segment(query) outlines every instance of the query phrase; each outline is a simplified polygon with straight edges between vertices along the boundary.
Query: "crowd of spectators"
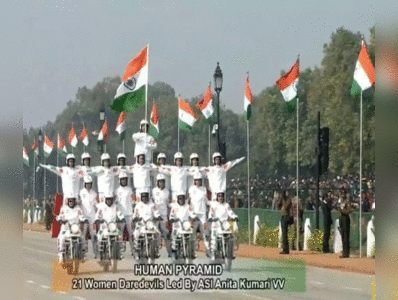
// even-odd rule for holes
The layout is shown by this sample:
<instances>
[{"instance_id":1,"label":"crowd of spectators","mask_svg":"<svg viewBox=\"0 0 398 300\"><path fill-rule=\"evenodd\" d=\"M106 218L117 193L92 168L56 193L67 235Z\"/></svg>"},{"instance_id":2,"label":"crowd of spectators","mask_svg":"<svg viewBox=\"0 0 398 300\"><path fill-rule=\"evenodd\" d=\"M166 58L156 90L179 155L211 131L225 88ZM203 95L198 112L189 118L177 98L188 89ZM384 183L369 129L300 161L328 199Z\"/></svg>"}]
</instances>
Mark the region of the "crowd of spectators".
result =
<instances>
[{"instance_id":1,"label":"crowd of spectators","mask_svg":"<svg viewBox=\"0 0 398 300\"><path fill-rule=\"evenodd\" d=\"M292 177L288 178L284 177L278 179L274 178L263 179L258 176L250 179L250 200L252 208L276 209L276 203L280 193L283 190L290 190L293 196L296 194L296 178ZM337 176L332 178L327 178L319 182L319 189L320 197L330 191L337 200L343 191L353 202L360 204L360 194L359 175L355 174L351 174L344 177ZM229 180L227 187L227 195L233 207L237 208L241 207L248 208L247 186L248 187L247 180L238 177ZM300 177L299 184L299 195L303 203L306 210L311 210L315 208L316 200L316 179L311 177ZM365 212L373 211L375 207L375 175L372 173L362 178L362 210Z\"/></svg>"}]
</instances>

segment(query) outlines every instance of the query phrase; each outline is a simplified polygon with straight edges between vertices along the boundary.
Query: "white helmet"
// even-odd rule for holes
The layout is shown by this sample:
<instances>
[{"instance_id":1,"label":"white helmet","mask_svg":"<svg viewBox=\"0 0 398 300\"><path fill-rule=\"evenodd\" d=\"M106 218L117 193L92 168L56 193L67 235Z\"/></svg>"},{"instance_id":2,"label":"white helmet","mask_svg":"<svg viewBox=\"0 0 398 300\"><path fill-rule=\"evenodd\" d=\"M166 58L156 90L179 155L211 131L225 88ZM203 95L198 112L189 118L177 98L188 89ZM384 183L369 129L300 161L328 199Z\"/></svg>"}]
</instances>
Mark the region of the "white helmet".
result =
<instances>
[{"instance_id":1,"label":"white helmet","mask_svg":"<svg viewBox=\"0 0 398 300\"><path fill-rule=\"evenodd\" d=\"M181 196L186 196L186 193L183 191L178 191L176 195L176 197Z\"/></svg>"},{"instance_id":2,"label":"white helmet","mask_svg":"<svg viewBox=\"0 0 398 300\"><path fill-rule=\"evenodd\" d=\"M143 188L142 190L141 188L139 194L142 195L140 194L146 193L150 194L150 190L147 188Z\"/></svg>"},{"instance_id":3,"label":"white helmet","mask_svg":"<svg viewBox=\"0 0 398 300\"><path fill-rule=\"evenodd\" d=\"M223 158L222 157L222 156L219 152L215 152L212 156L213 160L217 157Z\"/></svg>"},{"instance_id":4,"label":"white helmet","mask_svg":"<svg viewBox=\"0 0 398 300\"><path fill-rule=\"evenodd\" d=\"M91 157L89 153L88 152L84 152L81 157L81 160L83 164L83 160L87 158L91 159Z\"/></svg>"},{"instance_id":5,"label":"white helmet","mask_svg":"<svg viewBox=\"0 0 398 300\"><path fill-rule=\"evenodd\" d=\"M75 157L74 154L71 153L67 155L66 158L66 162L67 164L69 159L74 159L75 161Z\"/></svg>"},{"instance_id":6,"label":"white helmet","mask_svg":"<svg viewBox=\"0 0 398 300\"><path fill-rule=\"evenodd\" d=\"M145 124L145 125L149 125L148 121L145 120L141 120L140 125L141 126Z\"/></svg>"},{"instance_id":7,"label":"white helmet","mask_svg":"<svg viewBox=\"0 0 398 300\"><path fill-rule=\"evenodd\" d=\"M161 158L165 158L166 160L166 156L165 153L159 153L157 157L157 161L158 160Z\"/></svg>"},{"instance_id":8,"label":"white helmet","mask_svg":"<svg viewBox=\"0 0 398 300\"><path fill-rule=\"evenodd\" d=\"M119 179L124 178L128 178L128 176L126 172L122 171L121 173L120 171L119 178Z\"/></svg>"},{"instance_id":9,"label":"white helmet","mask_svg":"<svg viewBox=\"0 0 398 300\"><path fill-rule=\"evenodd\" d=\"M114 198L114 193L110 191L106 191L108 192L104 193L105 198Z\"/></svg>"},{"instance_id":10,"label":"white helmet","mask_svg":"<svg viewBox=\"0 0 398 300\"><path fill-rule=\"evenodd\" d=\"M101 163L105 160L107 159L110 160L110 155L107 153L103 153L101 156Z\"/></svg>"},{"instance_id":11,"label":"white helmet","mask_svg":"<svg viewBox=\"0 0 398 300\"><path fill-rule=\"evenodd\" d=\"M92 183L92 181L93 181L91 176L89 175L85 175L83 181L84 179L84 183Z\"/></svg>"},{"instance_id":12,"label":"white helmet","mask_svg":"<svg viewBox=\"0 0 398 300\"><path fill-rule=\"evenodd\" d=\"M183 156L181 152L176 152L174 156L174 160L178 159L179 158L183 159Z\"/></svg>"},{"instance_id":13,"label":"white helmet","mask_svg":"<svg viewBox=\"0 0 398 300\"><path fill-rule=\"evenodd\" d=\"M193 177L194 180L198 179L202 179L202 174L200 172L196 172Z\"/></svg>"},{"instance_id":14,"label":"white helmet","mask_svg":"<svg viewBox=\"0 0 398 300\"><path fill-rule=\"evenodd\" d=\"M158 174L156 178L158 182L160 180L165 180L166 179L164 175L162 174Z\"/></svg>"},{"instance_id":15,"label":"white helmet","mask_svg":"<svg viewBox=\"0 0 398 300\"><path fill-rule=\"evenodd\" d=\"M126 160L126 155L123 153L119 153L117 156L117 160L118 162L119 158L125 158Z\"/></svg>"},{"instance_id":16,"label":"white helmet","mask_svg":"<svg viewBox=\"0 0 398 300\"><path fill-rule=\"evenodd\" d=\"M190 156L190 160L194 159L195 158L199 159L199 157L197 153L192 153Z\"/></svg>"}]
</instances>

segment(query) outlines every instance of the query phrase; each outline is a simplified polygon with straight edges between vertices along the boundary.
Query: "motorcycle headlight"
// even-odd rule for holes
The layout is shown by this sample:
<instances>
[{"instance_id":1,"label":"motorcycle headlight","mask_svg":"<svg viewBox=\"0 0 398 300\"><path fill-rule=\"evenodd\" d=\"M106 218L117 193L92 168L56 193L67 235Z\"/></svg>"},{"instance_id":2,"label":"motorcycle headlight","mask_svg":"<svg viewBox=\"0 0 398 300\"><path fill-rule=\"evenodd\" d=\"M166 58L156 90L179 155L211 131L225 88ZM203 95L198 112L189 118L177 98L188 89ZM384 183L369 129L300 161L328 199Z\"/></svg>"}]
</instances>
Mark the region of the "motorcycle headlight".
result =
<instances>
[{"instance_id":1,"label":"motorcycle headlight","mask_svg":"<svg viewBox=\"0 0 398 300\"><path fill-rule=\"evenodd\" d=\"M224 221L222 224L222 226L223 230L227 231L230 230L231 225L230 225L229 221Z\"/></svg>"},{"instance_id":2,"label":"motorcycle headlight","mask_svg":"<svg viewBox=\"0 0 398 300\"><path fill-rule=\"evenodd\" d=\"M111 232L115 232L117 229L117 227L115 223L110 223L109 226L109 231Z\"/></svg>"},{"instance_id":3,"label":"motorcycle headlight","mask_svg":"<svg viewBox=\"0 0 398 300\"><path fill-rule=\"evenodd\" d=\"M191 229L191 223L189 221L185 221L184 223L183 221L183 227L182 225L183 229L183 230L187 231Z\"/></svg>"},{"instance_id":4,"label":"motorcycle headlight","mask_svg":"<svg viewBox=\"0 0 398 300\"><path fill-rule=\"evenodd\" d=\"M71 232L74 234L78 234L80 231L80 229L78 225L76 224L72 224L71 228Z\"/></svg>"},{"instance_id":5,"label":"motorcycle headlight","mask_svg":"<svg viewBox=\"0 0 398 300\"><path fill-rule=\"evenodd\" d=\"M154 223L152 221L148 221L146 224L146 229L150 231L152 231L154 228Z\"/></svg>"}]
</instances>

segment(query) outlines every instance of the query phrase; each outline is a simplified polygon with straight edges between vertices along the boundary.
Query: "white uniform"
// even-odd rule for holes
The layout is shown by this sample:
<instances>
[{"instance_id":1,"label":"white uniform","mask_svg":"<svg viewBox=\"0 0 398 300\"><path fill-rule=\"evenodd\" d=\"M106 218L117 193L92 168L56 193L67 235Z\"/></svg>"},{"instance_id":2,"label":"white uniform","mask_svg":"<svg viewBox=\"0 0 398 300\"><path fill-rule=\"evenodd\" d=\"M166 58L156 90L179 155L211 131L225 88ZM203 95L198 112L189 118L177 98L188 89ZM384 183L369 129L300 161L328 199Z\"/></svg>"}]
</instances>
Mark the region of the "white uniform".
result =
<instances>
[{"instance_id":1,"label":"white uniform","mask_svg":"<svg viewBox=\"0 0 398 300\"><path fill-rule=\"evenodd\" d=\"M135 157L140 154L145 154L145 163L148 164L151 162L152 156L152 151L157 148L157 144L155 140L152 136L147 133L141 132L140 132L132 134L132 138L135 143L135 147L134 154Z\"/></svg>"},{"instance_id":2,"label":"white uniform","mask_svg":"<svg viewBox=\"0 0 398 300\"><path fill-rule=\"evenodd\" d=\"M117 175L124 171L128 176L127 186L133 186L132 182L132 178L128 171L129 166L125 165L127 166L117 166L118 170ZM114 183L115 191L120 185L120 179L117 177L115 177L115 185Z\"/></svg>"},{"instance_id":3,"label":"white uniform","mask_svg":"<svg viewBox=\"0 0 398 300\"><path fill-rule=\"evenodd\" d=\"M216 200L216 196L215 192L220 190L225 191L226 189L226 175L227 171L240 162L245 158L243 157L226 163L219 166L217 165L201 168L201 170L205 172L205 173L208 178L209 183L209 187L212 192L213 198L212 196L212 200Z\"/></svg>"},{"instance_id":4,"label":"white uniform","mask_svg":"<svg viewBox=\"0 0 398 300\"><path fill-rule=\"evenodd\" d=\"M88 175L92 176L92 188L95 192L96 191L97 185L97 179L92 173L92 167L88 167L83 165L80 165L76 167L76 168L83 171L84 175ZM84 189L84 179L82 178L80 178L79 189L80 190Z\"/></svg>"},{"instance_id":5,"label":"white uniform","mask_svg":"<svg viewBox=\"0 0 398 300\"><path fill-rule=\"evenodd\" d=\"M134 234L134 238L135 246L137 246L136 242L137 243L139 236L144 228L144 223L142 221L145 221L145 222L153 218L157 218L161 216L160 215L156 205L153 203L149 202L146 204L142 202L138 202L135 207L134 212L133 218L142 218L141 222L137 222L135 227Z\"/></svg>"},{"instance_id":6,"label":"white uniform","mask_svg":"<svg viewBox=\"0 0 398 300\"><path fill-rule=\"evenodd\" d=\"M168 219L168 209L170 201L170 194L169 190L165 188L162 191L160 188L156 187L152 190L152 199L154 203L157 206L160 216L164 219L159 222L159 227L162 233L162 235L166 238L168 231L166 227L166 226Z\"/></svg>"},{"instance_id":7,"label":"white uniform","mask_svg":"<svg viewBox=\"0 0 398 300\"><path fill-rule=\"evenodd\" d=\"M157 166L157 171L154 171L152 172L153 176L153 184L154 182L153 186L156 186L156 182L156 178L158 174L163 174L165 178L165 188L171 191L171 184L170 175L164 173L159 170L162 166L160 165L161 166ZM163 165L164 168L166 166L164 165ZM153 166L155 166L154 164Z\"/></svg>"},{"instance_id":8,"label":"white uniform","mask_svg":"<svg viewBox=\"0 0 398 300\"><path fill-rule=\"evenodd\" d=\"M111 167L107 168L103 166L95 166L97 167L92 167L91 170L92 174L97 175L98 181L98 193L101 194L105 194L114 193L115 187L115 178L118 174L118 167ZM89 175L91 174L86 174Z\"/></svg>"},{"instance_id":9,"label":"white uniform","mask_svg":"<svg viewBox=\"0 0 398 300\"><path fill-rule=\"evenodd\" d=\"M198 225L201 232L206 247L207 249L209 245L208 240L207 219L206 217L207 207L210 203L207 198L207 189L202 186L196 186L194 185L189 188L188 194L189 192L190 203L196 216L197 216L199 220L195 222L194 229L195 234L198 227Z\"/></svg>"},{"instance_id":10,"label":"white uniform","mask_svg":"<svg viewBox=\"0 0 398 300\"><path fill-rule=\"evenodd\" d=\"M101 220L101 219L105 220L108 224L111 222L116 223L117 219L121 220L125 217L124 216L121 212L119 207L114 203L110 206L109 206L104 202L102 202L97 205L97 211L95 216L95 220ZM106 224L101 224L97 235L97 240L101 242L103 235L103 231L106 227Z\"/></svg>"},{"instance_id":11,"label":"white uniform","mask_svg":"<svg viewBox=\"0 0 398 300\"><path fill-rule=\"evenodd\" d=\"M76 204L74 208L70 208L68 205L63 205L58 216L56 218L57 221L68 221L70 225L75 224L79 224L85 220L82 209L78 206ZM61 252L64 247L64 245L66 237L66 224L62 224L57 240L58 240L58 251ZM61 260L62 258L62 253L59 253L59 256Z\"/></svg>"},{"instance_id":12,"label":"white uniform","mask_svg":"<svg viewBox=\"0 0 398 300\"><path fill-rule=\"evenodd\" d=\"M212 201L211 204L209 211L209 218L215 219L215 217L219 219L221 223L224 221L228 220L228 218L236 218L237 216L232 210L229 204L224 201L222 204L217 201ZM212 223L211 232L211 236L210 245L212 250L215 251L216 249L216 240L218 236L219 232L221 228L219 222L214 222Z\"/></svg>"},{"instance_id":13,"label":"white uniform","mask_svg":"<svg viewBox=\"0 0 398 300\"><path fill-rule=\"evenodd\" d=\"M186 203L182 206L177 203L173 203L171 206L171 210L169 219L180 219L182 223L189 220L189 218L195 218L196 215L194 214L193 209L190 205ZM178 222L173 222L173 232L179 228L180 228L180 223Z\"/></svg>"},{"instance_id":14,"label":"white uniform","mask_svg":"<svg viewBox=\"0 0 398 300\"><path fill-rule=\"evenodd\" d=\"M163 167L159 167L159 172L163 174L167 174L170 175L171 184L172 202L176 202L177 198L177 193L181 191L185 193L187 192L187 178L190 173L189 171L189 167L183 166L179 167L175 166L161 166Z\"/></svg>"},{"instance_id":15,"label":"white uniform","mask_svg":"<svg viewBox=\"0 0 398 300\"><path fill-rule=\"evenodd\" d=\"M88 190L84 187L80 192L80 206L82 209L84 217L88 220L89 224L85 224L84 231L84 236L86 236L87 229L89 229L93 247L93 251L95 254L96 249L95 238L96 233L94 229L94 224L96 208L98 201L98 196L96 192L92 189Z\"/></svg>"},{"instance_id":16,"label":"white uniform","mask_svg":"<svg viewBox=\"0 0 398 300\"><path fill-rule=\"evenodd\" d=\"M142 165L136 163L136 164L129 166L126 171L133 174L134 185L136 198L138 203L140 200L140 195L143 189L144 190L150 190L151 186L151 179L150 175L151 171L157 170L157 168L151 165L146 164Z\"/></svg>"},{"instance_id":17,"label":"white uniform","mask_svg":"<svg viewBox=\"0 0 398 300\"><path fill-rule=\"evenodd\" d=\"M40 164L41 167L45 168L54 173L62 178L62 188L64 196L64 206L66 203L66 197L73 195L77 195L79 194L80 178L83 177L83 171L78 169L79 168L71 168L67 166L62 167L58 167L51 165L46 165Z\"/></svg>"},{"instance_id":18,"label":"white uniform","mask_svg":"<svg viewBox=\"0 0 398 300\"><path fill-rule=\"evenodd\" d=\"M119 186L116 190L116 199L118 203L118 205L121 211L125 218L128 234L128 239L130 244L131 250L133 250L132 237L133 232L132 227L132 222L133 208L132 206L134 202L134 196L131 187L127 186L123 187L124 186Z\"/></svg>"},{"instance_id":19,"label":"white uniform","mask_svg":"<svg viewBox=\"0 0 398 300\"><path fill-rule=\"evenodd\" d=\"M188 189L192 186L194 185L194 181L193 176L194 174L199 173L204 177L204 172L202 171L203 167L201 168L197 166L190 166L188 170L188 175L189 175L187 179L187 187ZM204 182L203 180L202 178L202 182Z\"/></svg>"}]
</instances>

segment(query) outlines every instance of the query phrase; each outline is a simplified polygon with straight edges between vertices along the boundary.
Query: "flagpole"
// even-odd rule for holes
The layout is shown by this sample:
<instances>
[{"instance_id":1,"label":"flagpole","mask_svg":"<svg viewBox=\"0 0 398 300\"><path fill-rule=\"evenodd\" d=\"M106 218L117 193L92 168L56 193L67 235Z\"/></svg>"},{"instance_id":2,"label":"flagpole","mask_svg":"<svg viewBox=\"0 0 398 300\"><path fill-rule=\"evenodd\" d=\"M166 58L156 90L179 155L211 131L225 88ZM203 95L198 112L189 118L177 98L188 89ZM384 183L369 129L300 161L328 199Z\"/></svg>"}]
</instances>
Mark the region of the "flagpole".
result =
<instances>
[{"instance_id":1,"label":"flagpole","mask_svg":"<svg viewBox=\"0 0 398 300\"><path fill-rule=\"evenodd\" d=\"M297 244L296 248L299 252L299 238L300 240L299 231L299 226L300 228L299 219L299 155L299 127L299 97L297 97L297 124L296 143L296 185L297 205L296 214L297 220L297 227L296 225L297 233L297 238L296 242Z\"/></svg>"},{"instance_id":2,"label":"flagpole","mask_svg":"<svg viewBox=\"0 0 398 300\"><path fill-rule=\"evenodd\" d=\"M363 107L362 94L362 90L361 88L360 107L360 203L359 222L359 236L360 256L361 259L362 255L362 229L361 225L362 215L362 136L363 124L362 126L363 119L362 121L363 115Z\"/></svg>"},{"instance_id":3,"label":"flagpole","mask_svg":"<svg viewBox=\"0 0 398 300\"><path fill-rule=\"evenodd\" d=\"M247 158L248 156L247 165L247 175L248 183L247 187L248 197L248 223L249 241L249 246L251 243L251 213L250 194L250 155L249 148L250 150L249 143L249 120L247 120Z\"/></svg>"},{"instance_id":4,"label":"flagpole","mask_svg":"<svg viewBox=\"0 0 398 300\"><path fill-rule=\"evenodd\" d=\"M57 144L56 155L57 165L57 169L58 171L59 163L59 155L58 151L59 152L58 146ZM58 195L58 176L56 176L56 189ZM58 139L59 139L59 133L58 135ZM57 142L58 143L60 141L57 141Z\"/></svg>"},{"instance_id":5,"label":"flagpole","mask_svg":"<svg viewBox=\"0 0 398 300\"><path fill-rule=\"evenodd\" d=\"M148 107L147 103L148 97L148 80L146 86L145 104L145 119L147 122L147 113ZM147 65L149 71L149 44L147 44ZM149 72L148 73L149 75Z\"/></svg>"},{"instance_id":6,"label":"flagpole","mask_svg":"<svg viewBox=\"0 0 398 300\"><path fill-rule=\"evenodd\" d=\"M46 170L44 167L44 198L46 198ZM46 163L46 156L44 159L45 165Z\"/></svg>"},{"instance_id":7,"label":"flagpole","mask_svg":"<svg viewBox=\"0 0 398 300\"><path fill-rule=\"evenodd\" d=\"M125 139L122 140L122 145L123 153L125 153Z\"/></svg>"},{"instance_id":8,"label":"flagpole","mask_svg":"<svg viewBox=\"0 0 398 300\"><path fill-rule=\"evenodd\" d=\"M210 167L211 163L211 124L209 124L209 132L208 136L209 134L208 141L208 164Z\"/></svg>"},{"instance_id":9,"label":"flagpole","mask_svg":"<svg viewBox=\"0 0 398 300\"><path fill-rule=\"evenodd\" d=\"M178 127L177 125L178 129L178 148L177 152L179 152L180 138L179 122L179 97L178 99Z\"/></svg>"},{"instance_id":10,"label":"flagpole","mask_svg":"<svg viewBox=\"0 0 398 300\"><path fill-rule=\"evenodd\" d=\"M34 151L34 157L32 158L34 158L33 162L34 160L33 169L34 176L33 179L33 199L35 199L36 181L36 165L35 167L36 159L36 154ZM35 144L35 141L34 142Z\"/></svg>"},{"instance_id":11,"label":"flagpole","mask_svg":"<svg viewBox=\"0 0 398 300\"><path fill-rule=\"evenodd\" d=\"M74 148L72 144L71 143L72 149L72 155L73 153ZM72 123L72 129L73 127L73 121ZM76 132L75 130L75 134L76 136Z\"/></svg>"}]
</instances>

